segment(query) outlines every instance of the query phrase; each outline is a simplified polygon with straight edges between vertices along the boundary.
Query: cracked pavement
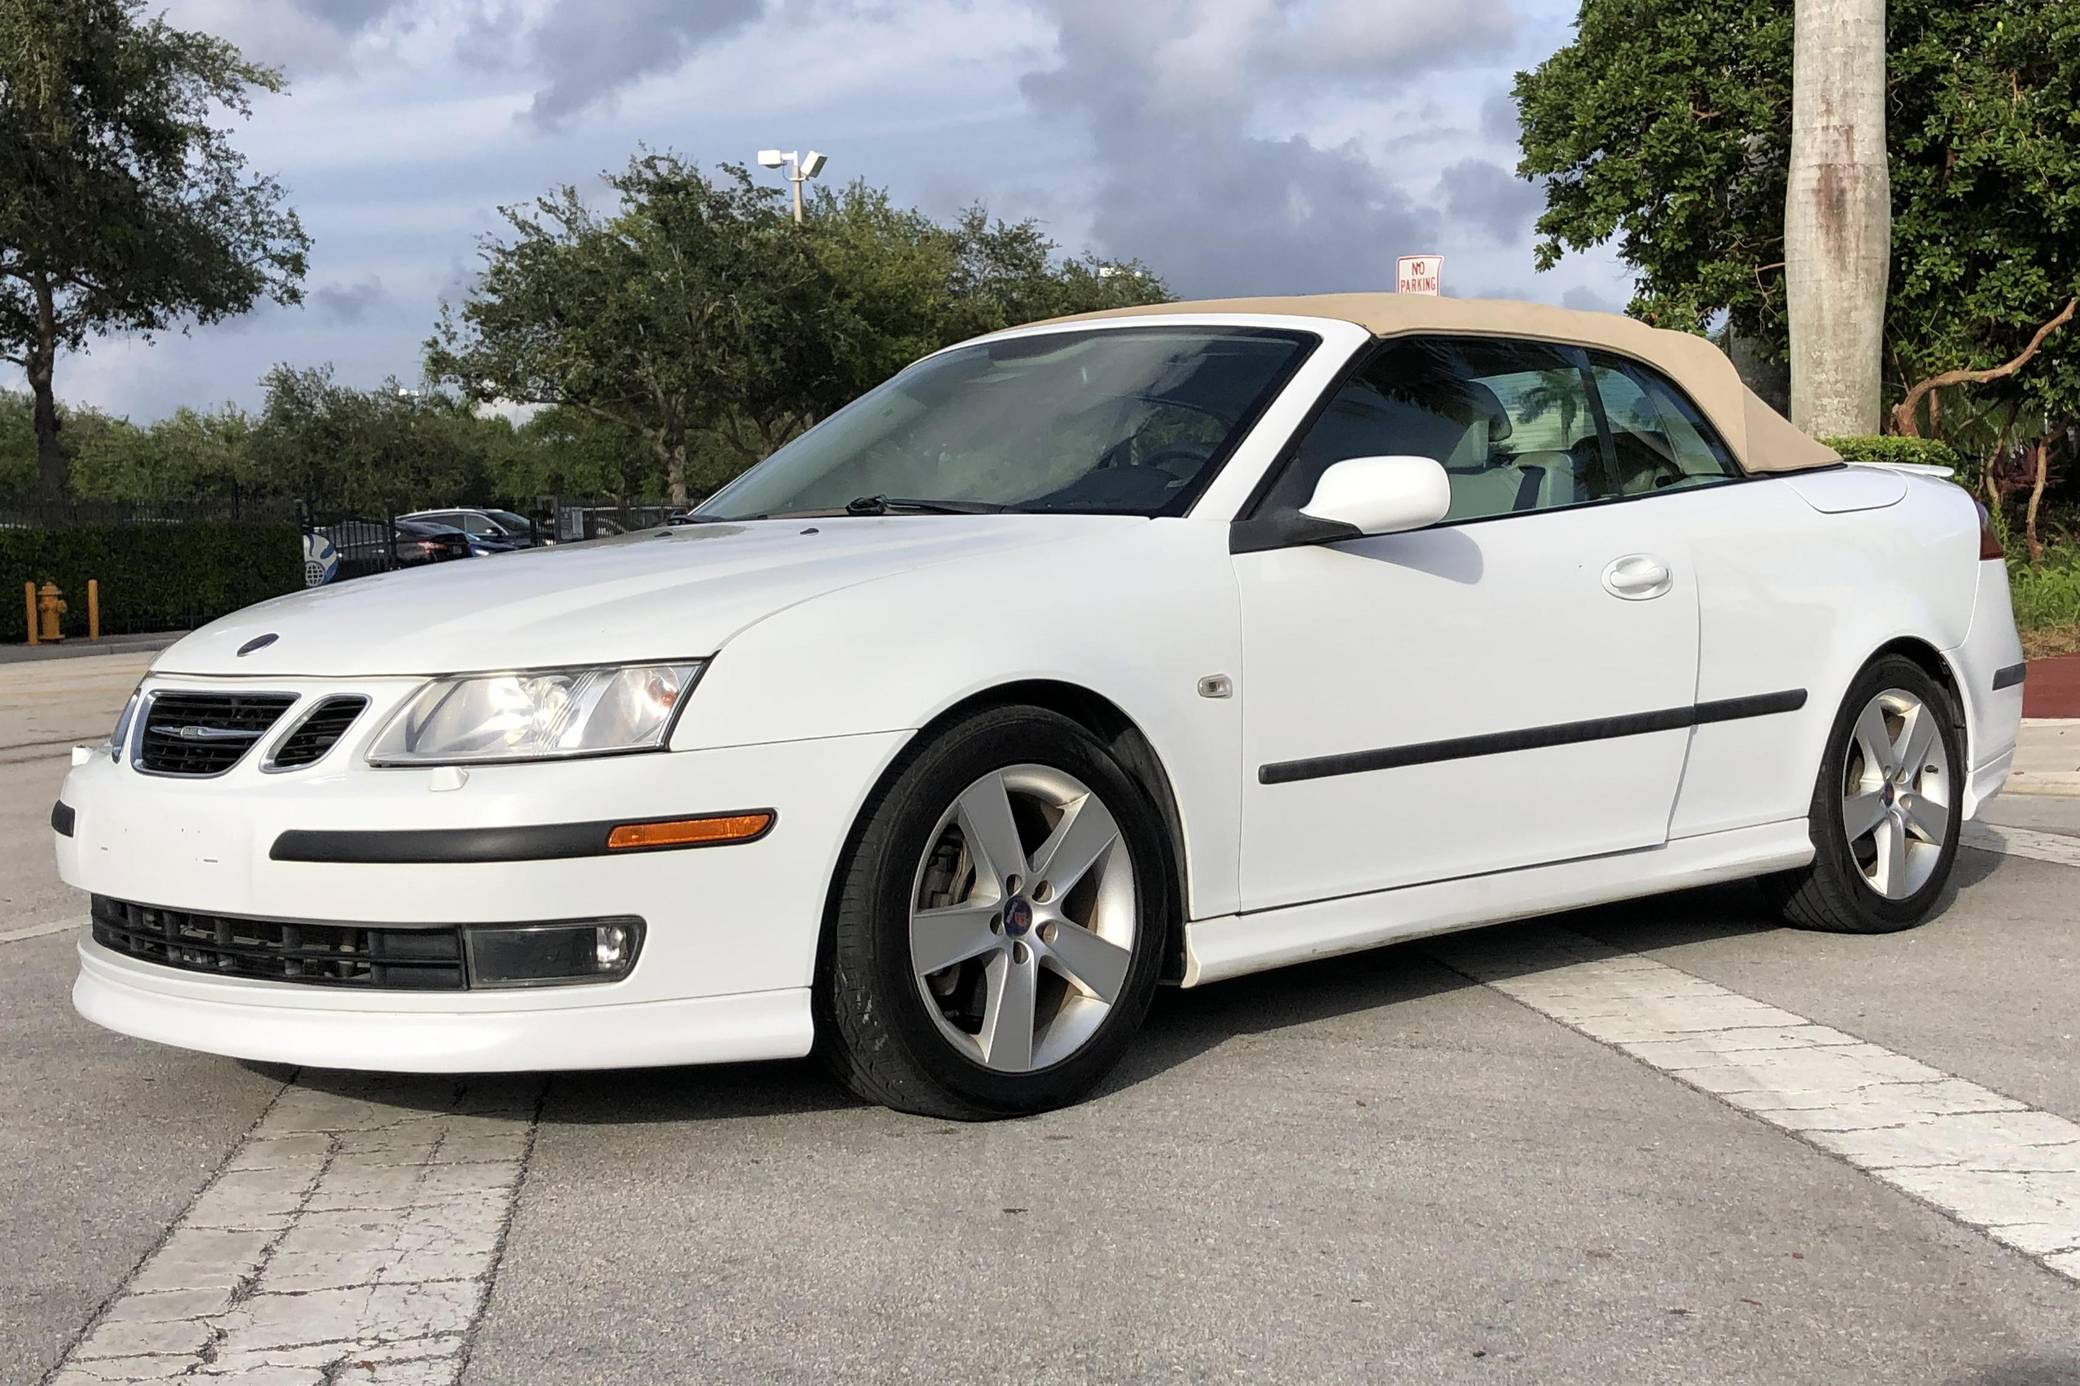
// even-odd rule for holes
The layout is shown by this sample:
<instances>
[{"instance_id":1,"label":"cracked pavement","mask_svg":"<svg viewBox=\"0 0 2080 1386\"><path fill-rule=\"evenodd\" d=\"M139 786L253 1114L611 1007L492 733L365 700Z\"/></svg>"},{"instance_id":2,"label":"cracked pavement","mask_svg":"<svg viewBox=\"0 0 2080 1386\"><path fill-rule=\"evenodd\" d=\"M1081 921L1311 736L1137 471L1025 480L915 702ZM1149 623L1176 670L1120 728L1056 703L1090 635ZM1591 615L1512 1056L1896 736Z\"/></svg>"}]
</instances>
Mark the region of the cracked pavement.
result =
<instances>
[{"instance_id":1,"label":"cracked pavement","mask_svg":"<svg viewBox=\"0 0 2080 1386\"><path fill-rule=\"evenodd\" d=\"M77 907L50 872L44 822L65 762L52 737L99 734L137 674L117 659L0 670L0 1002L0 1245L0 1382L423 1383L1128 1379L1515 1382L2080 1383L2080 799L2000 803L1960 857L1956 898L1929 927L1873 940L1777 929L1747 888L1721 888L1480 931L1161 997L1127 1064L1094 1102L1022 1123L956 1127L858 1106L806 1064L456 1079L277 1070L127 1041L79 1022L66 1001Z\"/></svg>"}]
</instances>

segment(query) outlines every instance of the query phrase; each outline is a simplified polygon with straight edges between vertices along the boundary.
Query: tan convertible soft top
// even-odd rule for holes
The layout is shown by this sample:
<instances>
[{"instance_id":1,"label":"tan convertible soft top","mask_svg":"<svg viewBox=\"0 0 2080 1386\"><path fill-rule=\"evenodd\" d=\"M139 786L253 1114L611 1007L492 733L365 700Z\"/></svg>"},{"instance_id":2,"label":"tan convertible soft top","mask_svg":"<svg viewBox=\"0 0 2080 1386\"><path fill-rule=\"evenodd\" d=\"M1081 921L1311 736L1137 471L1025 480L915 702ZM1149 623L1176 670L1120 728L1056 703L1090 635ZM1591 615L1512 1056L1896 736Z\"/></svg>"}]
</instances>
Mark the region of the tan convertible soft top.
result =
<instances>
[{"instance_id":1,"label":"tan convertible soft top","mask_svg":"<svg viewBox=\"0 0 2080 1386\"><path fill-rule=\"evenodd\" d=\"M1383 337L1421 333L1521 337L1603 348L1650 363L1676 381L1712 420L1745 469L1751 472L1790 472L1839 465L1840 456L1791 424L1744 385L1727 356L1703 336L1654 328L1625 316L1513 301L1377 293L1373 292L1172 302L1097 312L1050 320L1064 322L1149 315L1268 314L1345 320Z\"/></svg>"}]
</instances>

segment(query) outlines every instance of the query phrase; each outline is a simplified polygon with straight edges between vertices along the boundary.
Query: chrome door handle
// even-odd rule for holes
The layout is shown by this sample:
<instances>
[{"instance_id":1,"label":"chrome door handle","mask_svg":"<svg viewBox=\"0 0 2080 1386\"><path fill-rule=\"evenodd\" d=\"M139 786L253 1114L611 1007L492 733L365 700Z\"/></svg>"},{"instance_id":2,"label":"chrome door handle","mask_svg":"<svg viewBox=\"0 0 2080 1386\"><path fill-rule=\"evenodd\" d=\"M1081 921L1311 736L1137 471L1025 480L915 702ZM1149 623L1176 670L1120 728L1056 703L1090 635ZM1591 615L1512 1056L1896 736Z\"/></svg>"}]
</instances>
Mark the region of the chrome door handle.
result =
<instances>
[{"instance_id":1,"label":"chrome door handle","mask_svg":"<svg viewBox=\"0 0 2080 1386\"><path fill-rule=\"evenodd\" d=\"M1673 579L1670 569L1659 559L1647 554L1631 554L1616 559L1607 566L1602 575L1603 586L1613 595L1628 600L1646 600L1664 595L1672 589Z\"/></svg>"}]
</instances>

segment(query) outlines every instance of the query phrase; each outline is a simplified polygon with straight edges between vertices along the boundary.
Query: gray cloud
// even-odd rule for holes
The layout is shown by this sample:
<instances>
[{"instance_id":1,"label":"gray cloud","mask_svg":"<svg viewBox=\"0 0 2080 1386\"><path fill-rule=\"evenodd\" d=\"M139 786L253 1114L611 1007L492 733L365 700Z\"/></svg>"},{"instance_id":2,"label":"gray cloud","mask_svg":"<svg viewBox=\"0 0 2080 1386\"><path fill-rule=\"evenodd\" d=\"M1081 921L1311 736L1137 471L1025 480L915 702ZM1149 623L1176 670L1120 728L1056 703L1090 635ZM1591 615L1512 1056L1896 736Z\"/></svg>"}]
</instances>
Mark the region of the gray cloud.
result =
<instances>
[{"instance_id":1,"label":"gray cloud","mask_svg":"<svg viewBox=\"0 0 2080 1386\"><path fill-rule=\"evenodd\" d=\"M529 37L531 64L548 79L535 95L528 116L538 126L555 127L642 77L675 69L701 47L758 19L764 9L759 0L627 0L611 6L588 0L561 0ZM784 55L774 54L775 64L784 64Z\"/></svg>"},{"instance_id":2,"label":"gray cloud","mask_svg":"<svg viewBox=\"0 0 2080 1386\"><path fill-rule=\"evenodd\" d=\"M1624 306L1610 300L1590 288L1577 286L1565 291L1561 299L1562 306L1572 309L1606 312L1621 312Z\"/></svg>"},{"instance_id":3,"label":"gray cloud","mask_svg":"<svg viewBox=\"0 0 2080 1386\"><path fill-rule=\"evenodd\" d=\"M289 0L292 7L343 32L355 32L372 25L400 6L403 0Z\"/></svg>"},{"instance_id":4,"label":"gray cloud","mask_svg":"<svg viewBox=\"0 0 2080 1386\"><path fill-rule=\"evenodd\" d=\"M1518 179L1496 164L1480 159L1464 159L1445 168L1439 178L1438 193L1446 211L1452 220L1477 227L1498 243L1515 243L1544 204L1544 196L1537 186Z\"/></svg>"},{"instance_id":5,"label":"gray cloud","mask_svg":"<svg viewBox=\"0 0 2080 1386\"><path fill-rule=\"evenodd\" d=\"M1519 143L1521 127L1516 103L1509 89L1505 88L1491 93L1481 104L1481 132L1491 139L1514 146Z\"/></svg>"},{"instance_id":6,"label":"gray cloud","mask_svg":"<svg viewBox=\"0 0 2080 1386\"><path fill-rule=\"evenodd\" d=\"M250 58L285 69L292 79L347 70L353 41L400 13L409 21L420 18L420 7L405 0L271 0L265 4L253 4L243 0L170 0L166 17L178 27L198 29L231 40Z\"/></svg>"},{"instance_id":7,"label":"gray cloud","mask_svg":"<svg viewBox=\"0 0 2080 1386\"><path fill-rule=\"evenodd\" d=\"M1022 78L1022 91L1040 113L1085 124L1095 152L1092 233L1104 253L1142 257L1185 294L1297 291L1389 286L1396 255L1434 249L1441 222L1434 210L1415 204L1357 144L1319 146L1303 136L1267 138L1252 129L1254 98L1304 97L1330 88L1364 94L1387 91L1416 72L1493 55L1514 17L1501 5L1441 17L1440 7L1397 0L1320 0L1305 9L1275 0L1235 0L1213 7L1182 0L1037 0L1059 27L1057 65Z\"/></svg>"},{"instance_id":8,"label":"gray cloud","mask_svg":"<svg viewBox=\"0 0 2080 1386\"><path fill-rule=\"evenodd\" d=\"M388 297L380 279L373 276L351 284L328 284L312 290L307 296L312 307L328 321L348 324L361 322L376 308L382 305Z\"/></svg>"}]
</instances>

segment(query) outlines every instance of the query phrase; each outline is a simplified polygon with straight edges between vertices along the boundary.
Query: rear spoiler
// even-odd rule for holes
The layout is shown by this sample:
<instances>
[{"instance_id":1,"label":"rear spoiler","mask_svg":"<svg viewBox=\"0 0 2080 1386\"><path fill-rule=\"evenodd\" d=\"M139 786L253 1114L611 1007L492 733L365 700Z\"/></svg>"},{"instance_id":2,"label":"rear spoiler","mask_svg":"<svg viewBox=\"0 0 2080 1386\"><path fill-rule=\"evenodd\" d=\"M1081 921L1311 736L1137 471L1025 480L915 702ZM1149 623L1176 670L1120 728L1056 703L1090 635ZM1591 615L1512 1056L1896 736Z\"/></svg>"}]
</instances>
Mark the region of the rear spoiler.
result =
<instances>
[{"instance_id":1,"label":"rear spoiler","mask_svg":"<svg viewBox=\"0 0 2080 1386\"><path fill-rule=\"evenodd\" d=\"M1942 465L1881 461L1868 461L1858 460L1849 465L1889 470L1902 473L1942 478L1952 478L1955 474L1955 469Z\"/></svg>"}]
</instances>

